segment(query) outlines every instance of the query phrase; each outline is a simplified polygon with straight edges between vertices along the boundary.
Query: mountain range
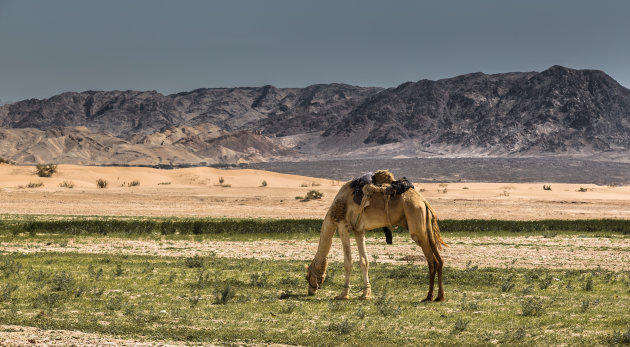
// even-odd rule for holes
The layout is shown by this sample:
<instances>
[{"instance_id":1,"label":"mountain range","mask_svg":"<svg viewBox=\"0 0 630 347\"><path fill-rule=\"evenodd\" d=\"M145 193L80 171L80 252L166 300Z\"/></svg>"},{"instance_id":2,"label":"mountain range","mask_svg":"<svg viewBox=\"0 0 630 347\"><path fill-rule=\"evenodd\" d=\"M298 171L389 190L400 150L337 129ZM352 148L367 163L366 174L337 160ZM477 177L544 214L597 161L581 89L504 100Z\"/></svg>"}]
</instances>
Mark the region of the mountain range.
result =
<instances>
[{"instance_id":1,"label":"mountain range","mask_svg":"<svg viewBox=\"0 0 630 347\"><path fill-rule=\"evenodd\" d=\"M553 65L545 71L495 74L473 73L436 81L426 80L404 83L394 88L361 87L342 84L321 84L300 88L278 88L271 86L248 88L211 88L166 95L153 91L101 91L67 92L44 100L33 99L20 101L0 106L0 156L21 163L51 162L86 164L201 164L251 162L271 160L297 160L341 158L457 156L462 157L558 156L624 159L630 151L630 91L600 70L579 70Z\"/></svg>"}]
</instances>

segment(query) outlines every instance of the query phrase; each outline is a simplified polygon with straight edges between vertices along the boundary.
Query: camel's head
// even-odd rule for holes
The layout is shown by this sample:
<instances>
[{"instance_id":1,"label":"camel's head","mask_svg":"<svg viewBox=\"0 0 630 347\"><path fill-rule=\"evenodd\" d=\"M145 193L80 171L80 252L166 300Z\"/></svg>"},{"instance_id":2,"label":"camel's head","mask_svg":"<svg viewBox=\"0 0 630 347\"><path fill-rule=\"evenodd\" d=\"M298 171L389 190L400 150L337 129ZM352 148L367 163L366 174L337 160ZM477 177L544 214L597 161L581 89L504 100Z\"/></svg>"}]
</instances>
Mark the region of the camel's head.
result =
<instances>
[{"instance_id":1,"label":"camel's head","mask_svg":"<svg viewBox=\"0 0 630 347\"><path fill-rule=\"evenodd\" d=\"M306 275L306 279L308 283L308 295L315 295L323 282L326 276L326 264L325 262L322 269L316 269L315 261L306 267L307 272Z\"/></svg>"}]
</instances>

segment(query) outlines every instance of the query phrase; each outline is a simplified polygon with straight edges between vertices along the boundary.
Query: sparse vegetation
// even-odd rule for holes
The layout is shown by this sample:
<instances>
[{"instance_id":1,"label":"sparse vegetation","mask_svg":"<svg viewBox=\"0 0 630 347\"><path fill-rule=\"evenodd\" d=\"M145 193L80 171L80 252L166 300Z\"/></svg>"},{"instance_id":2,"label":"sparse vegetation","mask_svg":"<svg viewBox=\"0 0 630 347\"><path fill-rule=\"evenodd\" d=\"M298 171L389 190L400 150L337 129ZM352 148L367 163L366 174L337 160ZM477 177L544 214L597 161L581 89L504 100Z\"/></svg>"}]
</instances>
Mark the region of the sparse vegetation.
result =
<instances>
[{"instance_id":1,"label":"sparse vegetation","mask_svg":"<svg viewBox=\"0 0 630 347\"><path fill-rule=\"evenodd\" d=\"M262 181L260 186L263 187L267 187L267 182L268 181L264 180Z\"/></svg>"},{"instance_id":2,"label":"sparse vegetation","mask_svg":"<svg viewBox=\"0 0 630 347\"><path fill-rule=\"evenodd\" d=\"M71 181L64 181L60 183L59 182L59 187L72 189L75 186L73 182Z\"/></svg>"},{"instance_id":3,"label":"sparse vegetation","mask_svg":"<svg viewBox=\"0 0 630 347\"><path fill-rule=\"evenodd\" d=\"M3 164L14 165L15 163L9 160L2 157L0 157L0 164Z\"/></svg>"},{"instance_id":4,"label":"sparse vegetation","mask_svg":"<svg viewBox=\"0 0 630 347\"><path fill-rule=\"evenodd\" d=\"M581 192L588 192L588 189L583 187L581 187L576 191Z\"/></svg>"},{"instance_id":5,"label":"sparse vegetation","mask_svg":"<svg viewBox=\"0 0 630 347\"><path fill-rule=\"evenodd\" d=\"M27 184L26 188L38 188L44 186L43 182L31 182Z\"/></svg>"},{"instance_id":6,"label":"sparse vegetation","mask_svg":"<svg viewBox=\"0 0 630 347\"><path fill-rule=\"evenodd\" d=\"M97 187L101 189L107 188L108 184L108 182L106 180L99 178L96 183Z\"/></svg>"},{"instance_id":7,"label":"sparse vegetation","mask_svg":"<svg viewBox=\"0 0 630 347\"><path fill-rule=\"evenodd\" d=\"M552 190L550 185L543 185L543 190L551 191Z\"/></svg>"},{"instance_id":8,"label":"sparse vegetation","mask_svg":"<svg viewBox=\"0 0 630 347\"><path fill-rule=\"evenodd\" d=\"M55 164L37 164L36 167L36 174L40 177L52 177L53 174L57 172L57 165Z\"/></svg>"},{"instance_id":9,"label":"sparse vegetation","mask_svg":"<svg viewBox=\"0 0 630 347\"><path fill-rule=\"evenodd\" d=\"M223 177L221 177L223 176L219 177L219 183L221 186L224 182L225 181Z\"/></svg>"},{"instance_id":10,"label":"sparse vegetation","mask_svg":"<svg viewBox=\"0 0 630 347\"><path fill-rule=\"evenodd\" d=\"M148 339L182 341L192 344L228 344L237 340L255 344L283 344L308 345L316 341L324 345L338 345L341 334L346 344L400 345L471 345L486 344L575 345L627 344L630 338L626 317L630 301L627 271L530 269L510 268L483 268L472 266L462 269L448 267L444 273L448 301L441 303L421 303L417 292L425 287L426 275L417 265L376 263L370 265L375 298L372 302L358 300L354 290L349 301L326 300L337 294L341 287L340 281L325 282L316 297L306 296L303 261L264 260L209 257L200 258L184 257L35 252L0 254L0 322L10 324L109 334L117 337L144 336ZM567 283L581 283L590 278L593 283L591 291L571 290ZM343 273L343 263L331 261L328 272ZM136 219L116 226L120 228L142 224L144 220ZM501 285L509 278L515 289L502 292ZM430 324L408 324L419 316ZM532 284L531 294L523 294L521 289ZM539 284L553 278L553 283L541 289ZM353 281L359 282L360 273L354 272ZM6 233L5 224L0 221L0 230ZM316 320L304 319L305 315L316 316ZM241 329L244 321L249 322L246 329ZM394 328L396 334L384 334Z\"/></svg>"},{"instance_id":11,"label":"sparse vegetation","mask_svg":"<svg viewBox=\"0 0 630 347\"><path fill-rule=\"evenodd\" d=\"M310 190L307 194L306 193L305 200L315 200L320 199L323 197L323 193L319 191L315 190Z\"/></svg>"},{"instance_id":12,"label":"sparse vegetation","mask_svg":"<svg viewBox=\"0 0 630 347\"><path fill-rule=\"evenodd\" d=\"M134 180L132 181L127 183L128 188L129 187L133 187L140 186L140 181L136 180Z\"/></svg>"},{"instance_id":13,"label":"sparse vegetation","mask_svg":"<svg viewBox=\"0 0 630 347\"><path fill-rule=\"evenodd\" d=\"M171 184L170 180L169 182L159 182L158 185L170 185Z\"/></svg>"}]
</instances>

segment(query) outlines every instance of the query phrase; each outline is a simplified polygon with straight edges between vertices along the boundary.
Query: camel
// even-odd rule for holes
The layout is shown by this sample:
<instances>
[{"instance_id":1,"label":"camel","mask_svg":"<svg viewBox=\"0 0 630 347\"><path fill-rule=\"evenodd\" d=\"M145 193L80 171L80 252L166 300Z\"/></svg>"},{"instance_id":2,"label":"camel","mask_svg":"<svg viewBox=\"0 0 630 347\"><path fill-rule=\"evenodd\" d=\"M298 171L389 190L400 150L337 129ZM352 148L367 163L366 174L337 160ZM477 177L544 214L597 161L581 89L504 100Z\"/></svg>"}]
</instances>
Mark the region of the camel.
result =
<instances>
[{"instance_id":1,"label":"camel","mask_svg":"<svg viewBox=\"0 0 630 347\"><path fill-rule=\"evenodd\" d=\"M343 290L335 299L349 299L350 289L350 277L352 266L350 239L350 232L354 232L360 258L360 265L363 277L363 290L362 299L371 299L371 289L368 273L369 264L365 246L365 231L390 226L401 226L408 229L411 237L422 250L427 261L429 272L429 291L424 301L433 301L433 295L435 275L438 274L438 294L434 301L443 301L445 297L442 281L443 260L439 252L442 246L447 246L441 237L435 212L429 203L414 189L410 189L401 194L392 194L386 189L394 180L393 175L385 170L379 170L373 177L373 183L363 186L363 199L360 206L353 201L353 192L350 181L344 184L337 194L326 215L321 228L318 248L314 258L307 268L308 295L315 295L325 279L329 253L335 231L338 230L343 245L345 281Z\"/></svg>"}]
</instances>

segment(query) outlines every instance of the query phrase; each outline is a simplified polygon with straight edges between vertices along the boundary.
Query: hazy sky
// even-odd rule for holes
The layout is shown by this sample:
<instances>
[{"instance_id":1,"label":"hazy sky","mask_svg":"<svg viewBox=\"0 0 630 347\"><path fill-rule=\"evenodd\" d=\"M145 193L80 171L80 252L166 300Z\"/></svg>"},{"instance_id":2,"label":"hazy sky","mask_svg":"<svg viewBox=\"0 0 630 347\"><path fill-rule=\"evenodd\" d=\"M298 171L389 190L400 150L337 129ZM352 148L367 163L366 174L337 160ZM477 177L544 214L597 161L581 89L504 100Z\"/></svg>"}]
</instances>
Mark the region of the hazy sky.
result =
<instances>
[{"instance_id":1,"label":"hazy sky","mask_svg":"<svg viewBox=\"0 0 630 347\"><path fill-rule=\"evenodd\" d=\"M364 86L395 86L406 81L444 78L471 72L541 71L555 64L576 68L602 69L625 86L630 88L630 1L530 0L462 1L302 1L298 0L206 1L91 1L85 0L63 1L0 0L0 99L15 101L28 98L44 98L66 91L127 89L156 90L165 94L207 87L258 86L269 84L279 87L303 87L311 84L338 82Z\"/></svg>"}]
</instances>

